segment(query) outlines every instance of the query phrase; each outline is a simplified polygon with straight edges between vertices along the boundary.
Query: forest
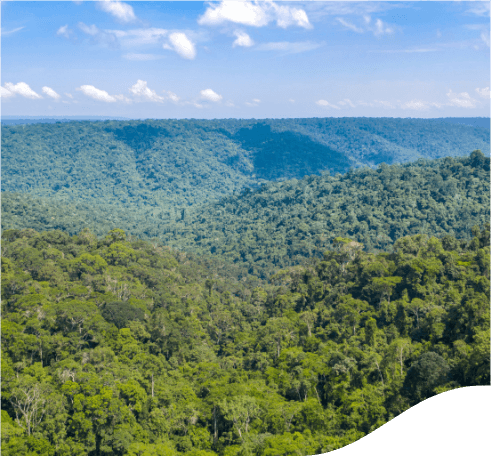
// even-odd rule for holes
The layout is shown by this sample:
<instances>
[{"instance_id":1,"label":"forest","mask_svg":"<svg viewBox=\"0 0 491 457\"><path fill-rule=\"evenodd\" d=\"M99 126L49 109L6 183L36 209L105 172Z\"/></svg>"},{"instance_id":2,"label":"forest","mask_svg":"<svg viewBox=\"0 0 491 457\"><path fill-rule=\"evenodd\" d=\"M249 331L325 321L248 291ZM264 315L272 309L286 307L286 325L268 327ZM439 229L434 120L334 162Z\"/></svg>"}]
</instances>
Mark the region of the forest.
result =
<instances>
[{"instance_id":1,"label":"forest","mask_svg":"<svg viewBox=\"0 0 491 457\"><path fill-rule=\"evenodd\" d=\"M189 259L185 253L147 241L128 238L123 230L113 229L101 240L86 229L73 237L61 231L7 230L2 233L2 447L3 455L312 455L337 449L357 440L427 397L458 387L490 384L489 309L489 223L482 228L472 227L469 242L446 235L440 239L423 234L405 236L395 241L392 252L366 253L360 243L336 236L331 250L303 265L278 270L267 282L253 277L242 280L224 278Z\"/></svg>"},{"instance_id":2,"label":"forest","mask_svg":"<svg viewBox=\"0 0 491 457\"><path fill-rule=\"evenodd\" d=\"M490 134L485 119L314 118L310 119L121 120L2 124L1 344L1 442L3 455L312 455L333 451L356 441L423 400L454 388L490 384Z\"/></svg>"},{"instance_id":3,"label":"forest","mask_svg":"<svg viewBox=\"0 0 491 457\"><path fill-rule=\"evenodd\" d=\"M364 244L366 250L390 250L396 239L407 235L423 233L441 237L448 234L460 238L467 238L473 225L482 225L489 220L489 181L490 159L477 150L465 158L422 159L408 164L380 165L376 170L366 167L352 170L345 174L313 176L279 182L269 182L252 191L248 189L240 194L224 198L215 203L182 209L171 223L160 217L159 208L145 207L128 210L116 206L110 213L103 204L59 202L49 197L35 197L28 193L2 193L2 229L32 228L38 231L58 229L74 235L88 226L97 236L102 236L114 227L122 228L130 235L145 239L158 239L166 245L202 256L212 256L228 261L223 264L229 269L232 264L241 269L243 275L253 274L267 279L277 268L298 264L312 256L321 257L325 249L332 247L332 239L337 236L349 237Z\"/></svg>"}]
</instances>

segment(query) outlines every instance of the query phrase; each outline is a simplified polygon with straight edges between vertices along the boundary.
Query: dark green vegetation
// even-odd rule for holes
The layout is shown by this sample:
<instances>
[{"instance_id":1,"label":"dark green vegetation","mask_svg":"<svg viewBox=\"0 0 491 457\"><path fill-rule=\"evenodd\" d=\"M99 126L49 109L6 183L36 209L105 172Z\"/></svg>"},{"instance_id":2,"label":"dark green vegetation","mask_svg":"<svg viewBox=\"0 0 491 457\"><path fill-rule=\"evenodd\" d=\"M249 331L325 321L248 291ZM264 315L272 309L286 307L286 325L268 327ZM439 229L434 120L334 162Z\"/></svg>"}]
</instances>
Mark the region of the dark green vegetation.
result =
<instances>
[{"instance_id":1,"label":"dark green vegetation","mask_svg":"<svg viewBox=\"0 0 491 457\"><path fill-rule=\"evenodd\" d=\"M13 455L310 455L333 450L353 442L427 397L461 386L489 384L489 130L431 120L336 119L133 121L79 122L2 126L2 453Z\"/></svg>"},{"instance_id":2,"label":"dark green vegetation","mask_svg":"<svg viewBox=\"0 0 491 457\"><path fill-rule=\"evenodd\" d=\"M489 182L490 160L476 150L467 158L448 158L431 161L421 160L413 164L381 166L376 170L364 168L343 175L315 177L264 185L259 190L224 199L217 203L202 208L165 229L163 234L155 231L147 233L159 237L168 245L203 254L212 253L235 263L246 263L249 273L265 277L273 273L276 268L299 263L311 256L321 257L325 249L332 247L332 239L337 236L349 237L363 244L367 250L389 249L399 237L420 233L442 237L447 234L466 239L472 226L489 221Z\"/></svg>"},{"instance_id":3,"label":"dark green vegetation","mask_svg":"<svg viewBox=\"0 0 491 457\"><path fill-rule=\"evenodd\" d=\"M353 442L427 397L461 386L490 384L489 336L489 223L482 229L473 226L469 242L447 235L439 239L422 234L404 237L395 242L392 253L365 253L357 242L339 236L321 259L312 258L308 264L278 270L268 283L250 277L240 281L227 279L190 260L185 254L146 241L128 240L122 230L112 230L101 240L86 230L72 237L62 231L6 230L2 236L2 453L7 455L309 455L332 450Z\"/></svg>"},{"instance_id":4,"label":"dark green vegetation","mask_svg":"<svg viewBox=\"0 0 491 457\"><path fill-rule=\"evenodd\" d=\"M311 174L346 172L350 166L375 166L381 163L400 163L421 158L432 159L445 156L460 156L478 148L489 156L489 130L441 122L412 119L370 118L248 120L170 120L79 122L2 126L2 191L29 193L34 196L48 196L60 201L97 203L114 212L123 207L134 211L151 206L163 221L174 221L182 207L217 199L270 180L298 179Z\"/></svg>"},{"instance_id":5,"label":"dark green vegetation","mask_svg":"<svg viewBox=\"0 0 491 457\"><path fill-rule=\"evenodd\" d=\"M142 238L158 238L167 245L201 255L214 255L240 266L248 273L267 278L278 268L299 263L311 256L321 257L324 250L331 247L332 239L337 236L349 237L365 245L366 250L383 249L387 251L397 238L411 234L424 233L441 237L447 234L466 239L472 226L484 224L489 218L489 159L476 150L467 158L449 158L398 165L382 165L377 169L361 168L342 175L309 176L302 179L264 184L260 189L223 199L217 203L190 209L182 209L173 222L166 222L157 214L162 209L149 207L134 210L107 212L102 204L60 202L46 197L34 197L30 194L4 193L2 201L3 229L30 227L36 230L61 229L75 235L86 226L99 236L116 227L121 227L133 235Z\"/></svg>"}]
</instances>

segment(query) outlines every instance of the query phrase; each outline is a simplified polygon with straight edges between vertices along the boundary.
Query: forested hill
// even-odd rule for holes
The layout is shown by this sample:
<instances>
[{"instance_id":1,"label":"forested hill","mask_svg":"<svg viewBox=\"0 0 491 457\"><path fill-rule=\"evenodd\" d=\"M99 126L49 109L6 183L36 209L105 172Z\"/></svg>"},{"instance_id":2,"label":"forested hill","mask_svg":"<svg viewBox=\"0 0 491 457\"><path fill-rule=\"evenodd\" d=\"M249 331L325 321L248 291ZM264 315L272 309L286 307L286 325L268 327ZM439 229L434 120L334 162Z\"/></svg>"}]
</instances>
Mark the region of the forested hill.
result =
<instances>
[{"instance_id":1,"label":"forested hill","mask_svg":"<svg viewBox=\"0 0 491 457\"><path fill-rule=\"evenodd\" d=\"M221 120L170 120L79 122L2 126L2 191L27 193L36 196L53 196L60 200L104 204L112 211L111 205L122 205L126 208L150 205L161 208L162 219L173 220L176 208L217 199L265 182L303 177L324 171L345 173L352 166L375 166L381 163L401 163L421 158L432 159L445 156L459 156L478 148L489 156L490 130L461 125L415 119L373 118L315 118L311 119Z\"/></svg>"},{"instance_id":2,"label":"forested hill","mask_svg":"<svg viewBox=\"0 0 491 457\"><path fill-rule=\"evenodd\" d=\"M3 193L2 202L2 229L32 228L39 231L59 229L75 234L87 226L99 236L114 228L121 228L131 235L149 239L158 238L166 244L190 252L217 255L258 276L268 276L281 267L300 263L310 256L321 256L337 236L348 237L364 244L366 250L389 249L395 240L402 236L419 233L441 236L449 234L461 238L468 236L471 226L482 224L489 220L489 159L477 150L466 158L447 158L430 161L424 160L402 165L382 165L377 169L363 168L341 175L308 176L302 179L266 184L259 189L223 199L217 203L199 207L194 211L182 210L170 224L161 215L162 208L145 207L128 210L123 204L110 213L100 204L59 202L52 198L34 197L28 194Z\"/></svg>"},{"instance_id":3,"label":"forested hill","mask_svg":"<svg viewBox=\"0 0 491 457\"><path fill-rule=\"evenodd\" d=\"M474 224L482 225L490 219L489 181L490 159L483 156L481 152L475 151L467 158L446 158L433 161L420 160L414 163L402 165L382 165L376 170L365 168L337 176L307 177L302 179L264 185L261 189L224 199L218 203L204 207L195 213L170 226L158 236L167 244L186 250L221 255L231 261L248 263L251 272L261 275L275 267L295 264L310 256L321 256L325 249L330 247L334 236L349 237L363 244L367 250L389 249L395 240L403 236L419 233L440 236L448 234L461 238L465 238Z\"/></svg>"}]
</instances>

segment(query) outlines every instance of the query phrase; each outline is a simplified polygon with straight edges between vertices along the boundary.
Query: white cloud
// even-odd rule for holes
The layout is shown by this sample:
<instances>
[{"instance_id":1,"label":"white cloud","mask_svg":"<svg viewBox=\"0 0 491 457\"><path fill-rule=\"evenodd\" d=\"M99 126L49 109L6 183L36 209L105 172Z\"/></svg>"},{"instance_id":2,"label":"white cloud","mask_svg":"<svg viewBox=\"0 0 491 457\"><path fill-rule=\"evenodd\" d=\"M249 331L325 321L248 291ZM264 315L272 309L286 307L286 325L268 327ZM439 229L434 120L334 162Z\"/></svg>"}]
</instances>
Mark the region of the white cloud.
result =
<instances>
[{"instance_id":1,"label":"white cloud","mask_svg":"<svg viewBox=\"0 0 491 457\"><path fill-rule=\"evenodd\" d=\"M14 96L14 94L5 88L6 87L0 86L0 97L3 98L9 98Z\"/></svg>"},{"instance_id":2,"label":"white cloud","mask_svg":"<svg viewBox=\"0 0 491 457\"><path fill-rule=\"evenodd\" d=\"M4 31L2 28L1 32L1 36L7 36L16 33L26 27L22 26L9 31Z\"/></svg>"},{"instance_id":3,"label":"white cloud","mask_svg":"<svg viewBox=\"0 0 491 457\"><path fill-rule=\"evenodd\" d=\"M481 88L477 88L475 89L479 96L486 99L490 99L491 96L489 87L487 87L480 89Z\"/></svg>"},{"instance_id":4,"label":"white cloud","mask_svg":"<svg viewBox=\"0 0 491 457\"><path fill-rule=\"evenodd\" d=\"M481 40L485 43L487 47L490 47L490 34L489 30L487 31L483 31L480 36Z\"/></svg>"},{"instance_id":5,"label":"white cloud","mask_svg":"<svg viewBox=\"0 0 491 457\"><path fill-rule=\"evenodd\" d=\"M394 33L394 28L385 23L380 19L376 19L374 23L369 15L363 15L364 23L365 23L364 28L358 26L339 17L335 19L342 25L346 28L351 30L357 33L372 32L376 36L380 36L384 34L390 34Z\"/></svg>"},{"instance_id":6,"label":"white cloud","mask_svg":"<svg viewBox=\"0 0 491 457\"><path fill-rule=\"evenodd\" d=\"M147 28L147 29L117 30L105 30L105 32L114 35L124 46L135 46L148 45L162 43L164 38L168 35L168 30L159 28Z\"/></svg>"},{"instance_id":7,"label":"white cloud","mask_svg":"<svg viewBox=\"0 0 491 457\"><path fill-rule=\"evenodd\" d=\"M253 102L245 102L245 106L246 105L250 107L253 107L258 106L261 102L261 100L256 98L251 101Z\"/></svg>"},{"instance_id":8,"label":"white cloud","mask_svg":"<svg viewBox=\"0 0 491 457\"><path fill-rule=\"evenodd\" d=\"M394 29L390 27L380 19L377 19L375 23L375 27L371 29L375 36L379 36L385 34L390 34L394 33Z\"/></svg>"},{"instance_id":9,"label":"white cloud","mask_svg":"<svg viewBox=\"0 0 491 457\"><path fill-rule=\"evenodd\" d=\"M206 89L200 91L201 98L210 101L215 102L219 102L223 97L215 92L211 89Z\"/></svg>"},{"instance_id":10,"label":"white cloud","mask_svg":"<svg viewBox=\"0 0 491 457\"><path fill-rule=\"evenodd\" d=\"M116 18L119 22L126 23L135 21L137 18L132 7L132 6L117 0L102 0L97 3L98 7L102 10L110 14Z\"/></svg>"},{"instance_id":11,"label":"white cloud","mask_svg":"<svg viewBox=\"0 0 491 457\"><path fill-rule=\"evenodd\" d=\"M225 102L225 105L228 107L235 107L235 105L231 100L227 100L229 101Z\"/></svg>"},{"instance_id":12,"label":"white cloud","mask_svg":"<svg viewBox=\"0 0 491 457\"><path fill-rule=\"evenodd\" d=\"M348 22L343 19L338 17L338 18L335 19L341 24L347 28L354 31L355 32L359 33L363 33L363 29L360 28L351 23Z\"/></svg>"},{"instance_id":13,"label":"white cloud","mask_svg":"<svg viewBox=\"0 0 491 457\"><path fill-rule=\"evenodd\" d=\"M93 25L89 26L82 22L78 22L78 27L86 34L92 37L92 41L94 42L110 48L119 48L119 42L116 34L111 31L106 31L100 30L97 26Z\"/></svg>"},{"instance_id":14,"label":"white cloud","mask_svg":"<svg viewBox=\"0 0 491 457\"><path fill-rule=\"evenodd\" d=\"M174 93L170 91L167 91L167 94L170 100L175 103L179 102L180 98Z\"/></svg>"},{"instance_id":15,"label":"white cloud","mask_svg":"<svg viewBox=\"0 0 491 457\"><path fill-rule=\"evenodd\" d=\"M294 25L308 29L312 28L307 15L304 10L284 5L280 6L271 1L247 1L223 1L218 4L209 3L207 9L197 22L201 25L219 25L227 22L231 22L249 26L261 27L267 25L270 21L275 21L279 27L285 28Z\"/></svg>"},{"instance_id":16,"label":"white cloud","mask_svg":"<svg viewBox=\"0 0 491 457\"><path fill-rule=\"evenodd\" d=\"M147 82L139 79L129 90L132 94L138 97L141 97L149 101L156 102L160 102L160 103L164 101L164 97L158 95L155 91L148 88Z\"/></svg>"},{"instance_id":17,"label":"white cloud","mask_svg":"<svg viewBox=\"0 0 491 457\"><path fill-rule=\"evenodd\" d=\"M15 85L11 83L5 83L4 85L7 90L13 94L18 94L26 98L35 99L41 99L41 96L31 89L29 85L23 82L20 82Z\"/></svg>"},{"instance_id":18,"label":"white cloud","mask_svg":"<svg viewBox=\"0 0 491 457\"><path fill-rule=\"evenodd\" d=\"M346 98L341 101L338 102L338 105L344 106L348 105L353 108L355 107L354 103L349 99Z\"/></svg>"},{"instance_id":19,"label":"white cloud","mask_svg":"<svg viewBox=\"0 0 491 457\"><path fill-rule=\"evenodd\" d=\"M73 99L73 95L69 93L65 93L65 94L68 98Z\"/></svg>"},{"instance_id":20,"label":"white cloud","mask_svg":"<svg viewBox=\"0 0 491 457\"><path fill-rule=\"evenodd\" d=\"M64 25L66 26L62 26L58 29L57 34L59 36L63 36L66 38L70 38L70 36L72 32L68 27L68 25Z\"/></svg>"},{"instance_id":21,"label":"white cloud","mask_svg":"<svg viewBox=\"0 0 491 457\"><path fill-rule=\"evenodd\" d=\"M401 107L402 109L419 110L425 110L429 109L428 103L423 101L417 100L412 100L412 101L402 104Z\"/></svg>"},{"instance_id":22,"label":"white cloud","mask_svg":"<svg viewBox=\"0 0 491 457\"><path fill-rule=\"evenodd\" d=\"M75 90L81 91L87 96L96 100L107 102L116 102L117 98L108 94L106 91L98 89L91 85L83 85Z\"/></svg>"},{"instance_id":23,"label":"white cloud","mask_svg":"<svg viewBox=\"0 0 491 457\"><path fill-rule=\"evenodd\" d=\"M295 103L295 100L293 99L289 99L290 104L291 103Z\"/></svg>"},{"instance_id":24,"label":"white cloud","mask_svg":"<svg viewBox=\"0 0 491 457\"><path fill-rule=\"evenodd\" d=\"M341 109L336 105L332 104L325 100L323 100L321 99L316 102L317 105L324 107L339 109Z\"/></svg>"},{"instance_id":25,"label":"white cloud","mask_svg":"<svg viewBox=\"0 0 491 457\"><path fill-rule=\"evenodd\" d=\"M134 61L144 61L157 60L165 57L161 55L149 54L145 54L129 53L122 56L124 59Z\"/></svg>"},{"instance_id":26,"label":"white cloud","mask_svg":"<svg viewBox=\"0 0 491 457\"><path fill-rule=\"evenodd\" d=\"M446 96L450 99L450 105L455 106L467 108L474 108L476 105L476 101L470 97L470 96L467 92L463 92L459 94L456 94L450 89Z\"/></svg>"},{"instance_id":27,"label":"white cloud","mask_svg":"<svg viewBox=\"0 0 491 457\"><path fill-rule=\"evenodd\" d=\"M391 102L387 101L374 100L372 106L378 107L389 108L394 108L394 106Z\"/></svg>"},{"instance_id":28,"label":"white cloud","mask_svg":"<svg viewBox=\"0 0 491 457\"><path fill-rule=\"evenodd\" d=\"M42 92L54 99L58 100L61 96L48 86L43 86L42 88Z\"/></svg>"},{"instance_id":29,"label":"white cloud","mask_svg":"<svg viewBox=\"0 0 491 457\"><path fill-rule=\"evenodd\" d=\"M254 42L253 41L248 34L242 31L238 30L237 29L234 33L235 37L236 35L236 39L233 43L233 47L240 46L244 47L248 47L253 46Z\"/></svg>"},{"instance_id":30,"label":"white cloud","mask_svg":"<svg viewBox=\"0 0 491 457\"><path fill-rule=\"evenodd\" d=\"M478 1L474 3L473 3L471 8L470 8L465 12L472 14L480 16L485 16L489 17L490 13L490 2L488 1Z\"/></svg>"},{"instance_id":31,"label":"white cloud","mask_svg":"<svg viewBox=\"0 0 491 457\"><path fill-rule=\"evenodd\" d=\"M292 54L304 52L316 49L324 45L324 43L317 43L309 41L302 42L278 42L264 43L257 46L256 49L262 51L281 51Z\"/></svg>"},{"instance_id":32,"label":"white cloud","mask_svg":"<svg viewBox=\"0 0 491 457\"><path fill-rule=\"evenodd\" d=\"M182 57L186 59L193 60L196 56L196 50L194 45L188 38L185 33L179 32L175 32L169 35L169 40L170 44L164 44L163 47L165 49L172 50Z\"/></svg>"}]
</instances>

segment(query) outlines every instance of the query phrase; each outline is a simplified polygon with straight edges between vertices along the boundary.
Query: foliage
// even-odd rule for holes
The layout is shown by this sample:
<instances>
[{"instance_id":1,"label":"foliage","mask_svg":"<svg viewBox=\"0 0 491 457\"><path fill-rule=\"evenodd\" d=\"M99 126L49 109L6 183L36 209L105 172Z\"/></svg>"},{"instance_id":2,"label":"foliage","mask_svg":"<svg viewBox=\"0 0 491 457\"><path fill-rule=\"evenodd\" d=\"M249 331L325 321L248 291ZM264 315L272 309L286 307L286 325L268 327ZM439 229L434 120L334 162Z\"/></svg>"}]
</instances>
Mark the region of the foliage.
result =
<instances>
[{"instance_id":1,"label":"foliage","mask_svg":"<svg viewBox=\"0 0 491 457\"><path fill-rule=\"evenodd\" d=\"M230 274L222 277L213 264L195 263L190 256L152 242L135 239L116 228L99 240L87 230L71 237L61 231L7 230L2 236L2 450L3 454L17 455L312 455L340 448L373 431L414 404L437 393L462 386L489 384L489 223L484 228L472 227L470 240L457 240L449 234L440 239L423 234L409 235L396 241L392 252L368 253L348 237L338 237L334 248L302 265L274 271L269 282L248 276L239 281Z\"/></svg>"}]
</instances>

